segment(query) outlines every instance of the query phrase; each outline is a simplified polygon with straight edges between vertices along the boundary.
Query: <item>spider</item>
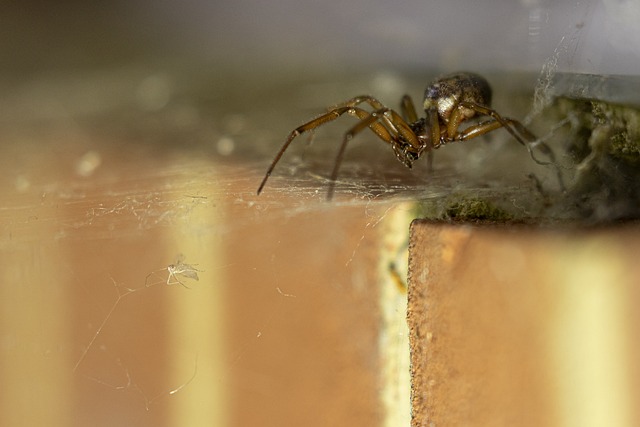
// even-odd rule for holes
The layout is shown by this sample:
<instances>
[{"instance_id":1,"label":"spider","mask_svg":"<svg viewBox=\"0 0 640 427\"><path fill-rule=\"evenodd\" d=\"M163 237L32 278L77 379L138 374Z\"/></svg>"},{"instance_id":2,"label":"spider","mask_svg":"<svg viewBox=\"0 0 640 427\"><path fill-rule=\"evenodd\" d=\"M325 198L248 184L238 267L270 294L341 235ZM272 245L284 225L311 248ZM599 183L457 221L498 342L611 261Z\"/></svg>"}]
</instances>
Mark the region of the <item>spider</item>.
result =
<instances>
[{"instance_id":1,"label":"spider","mask_svg":"<svg viewBox=\"0 0 640 427\"><path fill-rule=\"evenodd\" d=\"M345 133L334 164L327 196L328 201L332 198L339 169L342 162L347 143L367 127L392 148L398 160L410 169L414 161L427 152L429 170L432 165L432 150L452 142L465 141L483 135L499 128L504 128L521 144L526 146L535 162L544 165L556 165L553 153L545 143L541 142L517 120L501 116L491 108L491 89L487 80L477 74L466 72L458 72L437 78L426 88L423 105L426 117L418 118L414 103L409 95L403 95L401 102L401 114L385 106L377 99L368 95L357 96L328 109L325 113L299 126L292 131L270 165L257 191L259 196L278 162L293 140L300 134L308 132L345 114L356 117L360 120ZM532 155L531 146L535 141L541 151L550 158L552 162L541 162ZM481 121L461 130L460 127L463 121L476 117L487 116L487 120ZM374 110L370 112L358 106L363 103L368 104Z\"/></svg>"}]
</instances>

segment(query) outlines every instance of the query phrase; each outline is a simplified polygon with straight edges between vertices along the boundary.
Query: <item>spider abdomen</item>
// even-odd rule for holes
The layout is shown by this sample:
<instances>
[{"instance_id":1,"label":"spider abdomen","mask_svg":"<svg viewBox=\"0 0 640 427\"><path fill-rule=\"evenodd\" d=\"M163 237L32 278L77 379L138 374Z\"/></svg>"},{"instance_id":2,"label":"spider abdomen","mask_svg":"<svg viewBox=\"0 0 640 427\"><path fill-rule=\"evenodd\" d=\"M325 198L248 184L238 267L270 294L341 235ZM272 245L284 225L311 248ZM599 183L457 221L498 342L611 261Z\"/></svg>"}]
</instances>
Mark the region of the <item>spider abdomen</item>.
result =
<instances>
[{"instance_id":1,"label":"spider abdomen","mask_svg":"<svg viewBox=\"0 0 640 427\"><path fill-rule=\"evenodd\" d=\"M460 72L443 76L437 79L426 88L424 98L424 110L428 111L433 109L437 110L438 115L444 122L448 122L454 108L458 107L461 102L468 102L488 107L491 105L491 89L486 79L479 75L467 72ZM462 113L466 119L474 117L476 113L473 109L462 108Z\"/></svg>"}]
</instances>

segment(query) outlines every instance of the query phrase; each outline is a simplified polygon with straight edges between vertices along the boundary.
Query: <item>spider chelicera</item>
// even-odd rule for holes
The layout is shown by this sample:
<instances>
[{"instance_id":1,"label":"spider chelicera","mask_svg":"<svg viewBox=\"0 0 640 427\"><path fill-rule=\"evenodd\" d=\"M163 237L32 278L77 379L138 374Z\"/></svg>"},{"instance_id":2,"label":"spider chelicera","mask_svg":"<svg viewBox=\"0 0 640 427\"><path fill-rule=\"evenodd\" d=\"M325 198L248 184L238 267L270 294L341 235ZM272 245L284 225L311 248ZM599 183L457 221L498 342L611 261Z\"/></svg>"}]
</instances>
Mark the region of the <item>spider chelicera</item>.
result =
<instances>
[{"instance_id":1,"label":"spider chelicera","mask_svg":"<svg viewBox=\"0 0 640 427\"><path fill-rule=\"evenodd\" d=\"M535 136L518 121L507 117L503 117L491 108L491 89L486 79L479 75L467 72L459 72L438 78L426 88L423 105L426 117L418 118L414 104L410 96L404 95L401 101L401 114L385 106L377 99L368 95L357 96L331 108L325 113L299 126L292 131L270 165L257 191L259 195L275 167L290 144L298 135L310 131L345 114L357 117L360 121L346 132L336 158L331 176L327 199L331 199L339 170L347 144L352 138L368 127L381 139L390 145L399 161L410 169L414 161L427 152L430 169L432 162L432 150L452 142L465 141L485 134L499 128L504 128L521 144L527 147L531 154L531 144L536 141ZM544 165L555 164L553 153L547 145L538 141L536 145L552 162L541 162L531 155L535 162ZM463 121L476 117L487 116L487 120L478 122L464 129L459 129ZM364 103L368 104L374 111L368 111L358 106Z\"/></svg>"}]
</instances>

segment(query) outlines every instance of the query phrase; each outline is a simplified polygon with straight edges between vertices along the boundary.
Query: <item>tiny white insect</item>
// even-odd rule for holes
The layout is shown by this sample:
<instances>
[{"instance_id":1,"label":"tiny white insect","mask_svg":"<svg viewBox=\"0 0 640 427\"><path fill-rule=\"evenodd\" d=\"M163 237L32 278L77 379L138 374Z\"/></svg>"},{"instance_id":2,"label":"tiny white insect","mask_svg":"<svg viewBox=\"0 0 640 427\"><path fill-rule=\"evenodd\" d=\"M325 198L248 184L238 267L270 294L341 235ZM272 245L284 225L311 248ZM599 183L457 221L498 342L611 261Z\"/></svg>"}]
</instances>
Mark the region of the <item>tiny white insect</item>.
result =
<instances>
[{"instance_id":1,"label":"tiny white insect","mask_svg":"<svg viewBox=\"0 0 640 427\"><path fill-rule=\"evenodd\" d=\"M170 264L165 268L169 272L166 282L167 285L172 285L179 284L188 289L191 289L182 282L178 276L182 276L184 278L192 279L198 281L199 279L198 273L203 271L196 268L197 264L190 264L184 263L185 256L180 253L177 257L175 264ZM146 276L145 285L146 287L152 286L159 283L148 284L148 280L151 275L158 275L158 272L153 272Z\"/></svg>"},{"instance_id":2,"label":"tiny white insect","mask_svg":"<svg viewBox=\"0 0 640 427\"><path fill-rule=\"evenodd\" d=\"M196 264L191 265L189 264L182 263L178 264L172 264L167 267L169 274L167 281L167 285L180 284L185 287L188 287L183 284L177 276L179 275L189 279L200 280L197 273L201 271L195 268ZM175 279L172 281L171 279Z\"/></svg>"}]
</instances>

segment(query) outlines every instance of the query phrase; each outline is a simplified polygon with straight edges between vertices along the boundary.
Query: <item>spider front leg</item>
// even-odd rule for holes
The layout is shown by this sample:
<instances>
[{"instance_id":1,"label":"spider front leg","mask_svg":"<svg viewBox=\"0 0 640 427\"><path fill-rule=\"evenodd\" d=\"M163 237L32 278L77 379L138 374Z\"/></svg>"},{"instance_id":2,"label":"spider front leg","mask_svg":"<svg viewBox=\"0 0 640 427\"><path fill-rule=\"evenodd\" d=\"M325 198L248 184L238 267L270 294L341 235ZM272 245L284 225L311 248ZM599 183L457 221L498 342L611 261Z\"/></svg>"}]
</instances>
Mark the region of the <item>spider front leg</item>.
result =
<instances>
[{"instance_id":1,"label":"spider front leg","mask_svg":"<svg viewBox=\"0 0 640 427\"><path fill-rule=\"evenodd\" d=\"M339 149L330 178L330 182L326 200L331 200L335 189L335 184L340 167L343 159L347 144L350 140L364 129L369 128L380 138L385 142L392 143L392 137L388 130L380 123L378 122L380 118L379 114L384 114L385 110L381 110L371 113L359 109L354 111L361 121L344 134L343 140Z\"/></svg>"},{"instance_id":2,"label":"spider front leg","mask_svg":"<svg viewBox=\"0 0 640 427\"><path fill-rule=\"evenodd\" d=\"M347 143L353 139L357 134L367 128L371 129L379 138L391 145L398 159L410 168L412 160L407 153L407 147L411 147L415 153L419 148L419 142L415 134L407 123L394 111L388 108L384 107L371 113L360 109L355 109L355 114L362 120L354 126L345 134L334 164L334 168L330 178L330 184L327 196L327 200L331 200L334 192L336 179L342 162Z\"/></svg>"},{"instance_id":3,"label":"spider front leg","mask_svg":"<svg viewBox=\"0 0 640 427\"><path fill-rule=\"evenodd\" d=\"M280 159L291 143L297 136L305 132L311 131L320 126L336 119L354 107L344 107L335 108L304 124L298 127L291 132L278 152L269 167L256 193L259 195L263 189L267 181Z\"/></svg>"},{"instance_id":4,"label":"spider front leg","mask_svg":"<svg viewBox=\"0 0 640 427\"><path fill-rule=\"evenodd\" d=\"M418 119L416 109L410 96L404 95L401 101L401 106L402 116L398 115L394 110L387 107L375 98L369 95L361 95L337 105L335 108L342 108L347 106L354 107L365 102L375 109L373 113L362 112L364 114L353 114L364 120L370 115L377 116L384 122L391 132L404 138L416 151L420 145L415 134L408 123L415 123ZM372 118L372 122L377 121ZM360 129L365 129L365 125ZM383 137L379 135L383 140Z\"/></svg>"}]
</instances>

